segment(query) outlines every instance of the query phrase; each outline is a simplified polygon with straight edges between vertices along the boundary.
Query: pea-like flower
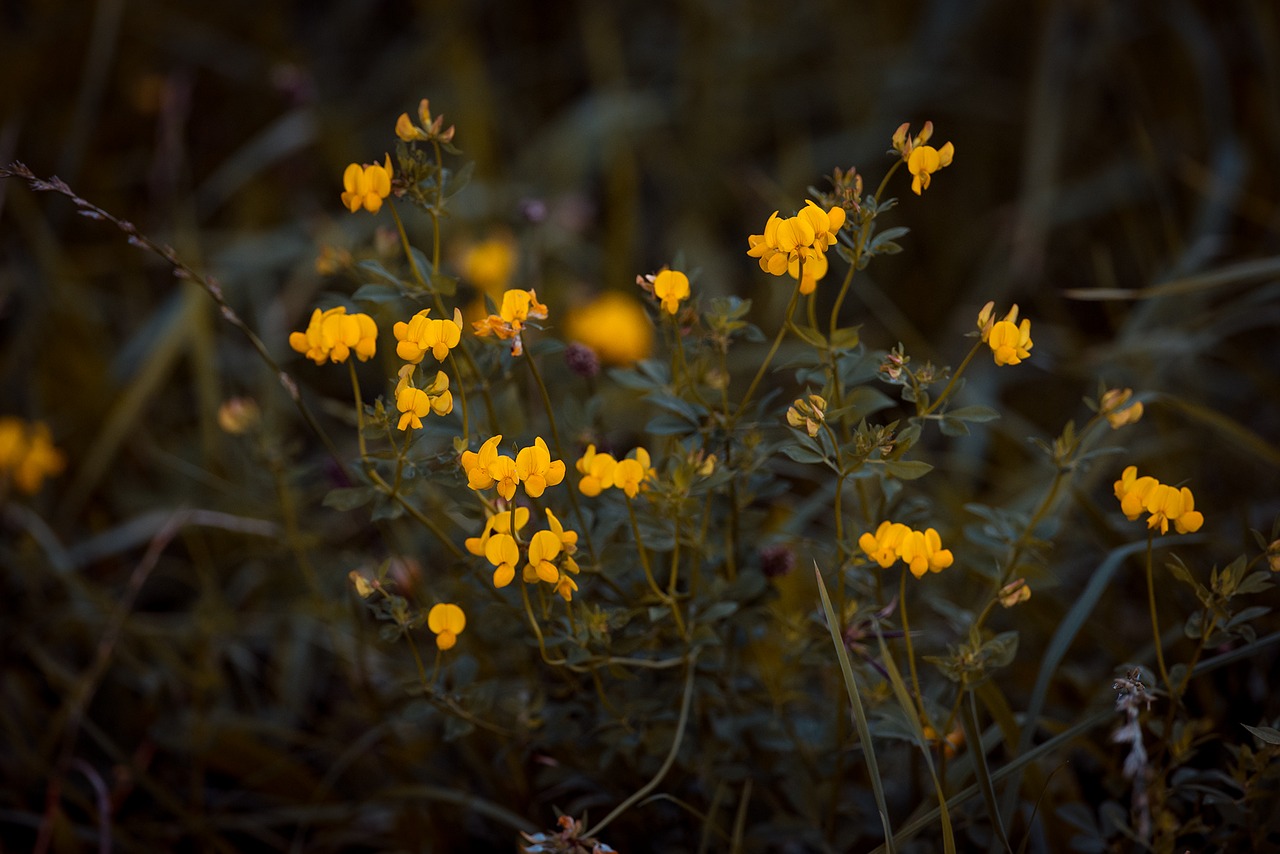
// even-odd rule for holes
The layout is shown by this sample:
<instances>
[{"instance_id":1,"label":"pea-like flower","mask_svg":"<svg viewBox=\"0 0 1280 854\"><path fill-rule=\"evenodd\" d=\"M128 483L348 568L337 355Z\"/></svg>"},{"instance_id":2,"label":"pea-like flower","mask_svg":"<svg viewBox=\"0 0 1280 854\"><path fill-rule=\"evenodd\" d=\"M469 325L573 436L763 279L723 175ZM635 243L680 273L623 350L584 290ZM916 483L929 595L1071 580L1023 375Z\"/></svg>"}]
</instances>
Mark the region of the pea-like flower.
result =
<instances>
[{"instance_id":1,"label":"pea-like flower","mask_svg":"<svg viewBox=\"0 0 1280 854\"><path fill-rule=\"evenodd\" d=\"M65 468L65 459L61 452L54 446L48 426L41 422L29 423L17 417L0 417L0 484L11 480L18 490L26 494L33 494L38 491L45 478L59 473Z\"/></svg>"},{"instance_id":2,"label":"pea-like flower","mask_svg":"<svg viewBox=\"0 0 1280 854\"><path fill-rule=\"evenodd\" d=\"M477 336L484 337L492 335L499 339L512 341L511 354L518 357L523 354L522 332L530 319L539 320L546 319L548 315L546 306L538 302L535 290L510 289L505 291L498 315L490 315L484 319L473 323L473 327Z\"/></svg>"},{"instance_id":3,"label":"pea-like flower","mask_svg":"<svg viewBox=\"0 0 1280 854\"><path fill-rule=\"evenodd\" d=\"M515 461L517 476L524 486L525 492L532 498L539 498L548 486L558 485L563 480L565 473L565 463L560 460L552 460L547 445L541 437L536 437L534 445L523 448L517 454Z\"/></svg>"},{"instance_id":4,"label":"pea-like flower","mask_svg":"<svg viewBox=\"0 0 1280 854\"><path fill-rule=\"evenodd\" d=\"M421 419L431 413L441 416L449 414L452 410L453 404L452 395L449 389L449 377L440 370L432 382L426 389L416 388L412 383L411 374L412 366L405 366L409 371L402 370L400 382L396 391L396 400L397 408L402 414L398 424L398 430L421 429L423 425Z\"/></svg>"},{"instance_id":5,"label":"pea-like flower","mask_svg":"<svg viewBox=\"0 0 1280 854\"><path fill-rule=\"evenodd\" d=\"M502 533L494 533L489 538L485 547L485 557L495 568L493 579L494 587L501 588L509 585L514 578L515 568L520 559L519 547L515 539L510 534Z\"/></svg>"},{"instance_id":6,"label":"pea-like flower","mask_svg":"<svg viewBox=\"0 0 1280 854\"><path fill-rule=\"evenodd\" d=\"M560 555L563 546L560 538L550 530L542 530L535 533L529 542L528 551L528 562L525 567L524 578L527 583L540 580L554 585L559 579L560 573L554 562Z\"/></svg>"},{"instance_id":7,"label":"pea-like flower","mask_svg":"<svg viewBox=\"0 0 1280 854\"><path fill-rule=\"evenodd\" d=\"M328 361L336 363L345 362L353 349L360 361L366 361L376 353L377 325L370 316L362 313L347 314L345 306L338 306L325 311L315 309L305 332L292 332L289 341L291 348L320 365Z\"/></svg>"},{"instance_id":8,"label":"pea-like flower","mask_svg":"<svg viewBox=\"0 0 1280 854\"><path fill-rule=\"evenodd\" d=\"M1194 497L1190 489L1186 487L1179 488L1163 484L1149 476L1138 476L1136 466L1128 466L1122 473L1121 479L1114 483L1114 493L1121 503L1121 509L1128 519L1135 520L1143 512L1149 512L1147 523L1149 529L1159 528L1161 535L1166 534L1171 523L1178 533L1193 533L1201 528L1204 520L1202 514L1195 510Z\"/></svg>"},{"instance_id":9,"label":"pea-like flower","mask_svg":"<svg viewBox=\"0 0 1280 854\"><path fill-rule=\"evenodd\" d=\"M888 568L899 559L903 560L912 574L919 579L928 572L939 572L952 565L954 559L951 551L943 548L939 534L934 528L928 528L923 531L914 530L903 524L885 521L878 528L875 534L865 533L859 538L859 547L882 568Z\"/></svg>"},{"instance_id":10,"label":"pea-like flower","mask_svg":"<svg viewBox=\"0 0 1280 854\"><path fill-rule=\"evenodd\" d=\"M432 118L428 99L421 99L418 109L418 116L421 126L415 125L407 113L402 113L398 119L395 127L395 131L398 138L405 142L434 141L449 143L453 138L455 131L455 127L451 125L448 129L443 129L443 115Z\"/></svg>"},{"instance_id":11,"label":"pea-like flower","mask_svg":"<svg viewBox=\"0 0 1280 854\"><path fill-rule=\"evenodd\" d=\"M932 527L923 531L913 530L904 538L899 547L899 555L908 566L911 573L917 578L923 577L928 572L940 572L953 564L953 556L950 550L943 549L938 532Z\"/></svg>"},{"instance_id":12,"label":"pea-like flower","mask_svg":"<svg viewBox=\"0 0 1280 854\"><path fill-rule=\"evenodd\" d=\"M579 485L579 490L588 497L596 497L605 489L611 488L614 484L614 473L618 464L615 458L607 453L598 453L592 443L575 465L576 470L582 475Z\"/></svg>"},{"instance_id":13,"label":"pea-like flower","mask_svg":"<svg viewBox=\"0 0 1280 854\"><path fill-rule=\"evenodd\" d=\"M900 545L911 529L904 524L891 522L887 520L881 523L874 534L868 532L861 535L859 545L867 556L886 569L898 561Z\"/></svg>"},{"instance_id":14,"label":"pea-like flower","mask_svg":"<svg viewBox=\"0 0 1280 854\"><path fill-rule=\"evenodd\" d=\"M931 121L926 121L920 134L913 138L909 137L909 123L902 124L893 135L893 147L907 164L909 172L913 175L912 189L918 196L929 186L932 174L951 164L954 154L954 145L949 142L938 148L926 144L933 134L933 127Z\"/></svg>"},{"instance_id":15,"label":"pea-like flower","mask_svg":"<svg viewBox=\"0 0 1280 854\"><path fill-rule=\"evenodd\" d=\"M996 365L1016 365L1029 356L1034 344L1030 336L1031 321L1025 318L1018 324L1018 307L1015 303L1002 320L996 321L993 316L994 302L985 305L978 318L978 327L981 331L982 340L991 348Z\"/></svg>"},{"instance_id":16,"label":"pea-like flower","mask_svg":"<svg viewBox=\"0 0 1280 854\"><path fill-rule=\"evenodd\" d=\"M1018 578L1002 587L997 595L1002 607L1009 609L1020 603L1027 601L1031 598L1031 589L1024 578Z\"/></svg>"},{"instance_id":17,"label":"pea-like flower","mask_svg":"<svg viewBox=\"0 0 1280 854\"><path fill-rule=\"evenodd\" d=\"M748 236L748 255L757 258L762 270L776 276L787 274L800 280L800 291L805 294L812 293L818 281L824 277L828 268L825 252L836 240L836 233L845 222L846 216L843 207L835 206L825 211L811 201L807 201L805 208L794 216L782 220L776 211L767 219L763 234Z\"/></svg>"},{"instance_id":18,"label":"pea-like flower","mask_svg":"<svg viewBox=\"0 0 1280 854\"><path fill-rule=\"evenodd\" d=\"M376 213L380 210L383 200L389 196L391 191L392 168L389 155L387 155L384 164L367 164L363 166L353 163L347 166L343 176L344 191L341 196L343 204L353 213L358 212L362 207L372 213Z\"/></svg>"},{"instance_id":19,"label":"pea-like flower","mask_svg":"<svg viewBox=\"0 0 1280 854\"><path fill-rule=\"evenodd\" d=\"M489 517L480 537L467 538L463 544L471 554L478 556L485 556L488 542L492 535L497 534L516 535L527 523L530 515L528 507L518 507L514 509L495 513Z\"/></svg>"},{"instance_id":20,"label":"pea-like flower","mask_svg":"<svg viewBox=\"0 0 1280 854\"><path fill-rule=\"evenodd\" d=\"M457 636L465 629L466 621L465 614L460 606L450 603L438 603L432 607L428 614L428 627L435 634L438 648L443 651L450 649L456 644Z\"/></svg>"},{"instance_id":21,"label":"pea-like flower","mask_svg":"<svg viewBox=\"0 0 1280 854\"><path fill-rule=\"evenodd\" d=\"M1104 416L1113 430L1139 421L1144 413L1144 408L1141 401L1129 402L1133 394L1133 389L1109 389L1103 394L1099 403L1099 413Z\"/></svg>"},{"instance_id":22,"label":"pea-like flower","mask_svg":"<svg viewBox=\"0 0 1280 854\"><path fill-rule=\"evenodd\" d=\"M643 447L636 447L625 459L618 461L613 473L614 486L622 490L630 498L635 498L640 491L647 488L647 483L656 477L656 471L651 467L649 453Z\"/></svg>"},{"instance_id":23,"label":"pea-like flower","mask_svg":"<svg viewBox=\"0 0 1280 854\"><path fill-rule=\"evenodd\" d=\"M427 352L431 352L436 360L443 361L461 341L462 317L460 310L455 310L454 319L429 318L430 309L423 309L408 321L394 323L393 332L397 340L397 356L413 364L420 363Z\"/></svg>"},{"instance_id":24,"label":"pea-like flower","mask_svg":"<svg viewBox=\"0 0 1280 854\"><path fill-rule=\"evenodd\" d=\"M689 297L690 293L689 279L685 273L664 268L655 275L652 285L654 295L661 301L662 308L669 314L674 315L678 313L680 303Z\"/></svg>"}]
</instances>

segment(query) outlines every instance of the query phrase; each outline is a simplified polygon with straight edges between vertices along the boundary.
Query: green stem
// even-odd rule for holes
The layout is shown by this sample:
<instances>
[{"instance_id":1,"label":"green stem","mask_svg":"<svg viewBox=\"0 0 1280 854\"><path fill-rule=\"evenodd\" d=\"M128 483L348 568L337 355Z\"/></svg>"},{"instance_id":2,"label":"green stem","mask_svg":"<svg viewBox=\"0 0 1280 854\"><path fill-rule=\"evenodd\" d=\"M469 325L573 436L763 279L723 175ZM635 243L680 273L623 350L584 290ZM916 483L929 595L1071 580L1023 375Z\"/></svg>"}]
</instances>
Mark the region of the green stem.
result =
<instances>
[{"instance_id":1,"label":"green stem","mask_svg":"<svg viewBox=\"0 0 1280 854\"><path fill-rule=\"evenodd\" d=\"M601 831L625 811L648 795L662 780L673 765L684 737L691 707L697 654L700 648L695 648L687 656L687 670L683 693L682 705L677 723L675 736L667 756L655 775L650 781L625 800L596 825L581 835L585 837L598 836Z\"/></svg>"},{"instance_id":2,"label":"green stem","mask_svg":"<svg viewBox=\"0 0 1280 854\"><path fill-rule=\"evenodd\" d=\"M901 576L899 598L899 604L910 673L912 681L912 686L919 712L920 718L928 727L936 729L927 713L923 700L918 677L918 673L909 623L906 602L906 580L909 570L904 566Z\"/></svg>"},{"instance_id":3,"label":"green stem","mask_svg":"<svg viewBox=\"0 0 1280 854\"><path fill-rule=\"evenodd\" d=\"M628 511L632 529L643 570L650 587L659 600L669 606L680 634L684 638L688 638L684 622L674 596L668 595L658 584L653 574L647 549L644 545L638 525L638 521L631 497L624 493L624 497Z\"/></svg>"},{"instance_id":4,"label":"green stem","mask_svg":"<svg viewBox=\"0 0 1280 854\"><path fill-rule=\"evenodd\" d=\"M1162 681L1170 693L1171 702L1176 702L1173 685L1166 668L1163 652L1163 647L1158 618L1154 586L1152 553L1153 549L1154 529L1149 529L1146 556L1146 576L1148 591L1148 600L1158 667Z\"/></svg>"},{"instance_id":5,"label":"green stem","mask_svg":"<svg viewBox=\"0 0 1280 854\"><path fill-rule=\"evenodd\" d=\"M927 416L938 408L946 399L955 386L959 378L977 353L984 346L984 342L979 339L971 349L955 372L951 376L947 384L937 398L932 401L929 406L919 413L920 416Z\"/></svg>"},{"instance_id":6,"label":"green stem","mask_svg":"<svg viewBox=\"0 0 1280 854\"><path fill-rule=\"evenodd\" d=\"M747 391L730 420L731 425L740 418L778 350L790 324L793 313L800 295L800 280L798 279L787 307L784 320L779 329L770 350L761 364ZM803 263L798 271L803 276Z\"/></svg>"}]
</instances>

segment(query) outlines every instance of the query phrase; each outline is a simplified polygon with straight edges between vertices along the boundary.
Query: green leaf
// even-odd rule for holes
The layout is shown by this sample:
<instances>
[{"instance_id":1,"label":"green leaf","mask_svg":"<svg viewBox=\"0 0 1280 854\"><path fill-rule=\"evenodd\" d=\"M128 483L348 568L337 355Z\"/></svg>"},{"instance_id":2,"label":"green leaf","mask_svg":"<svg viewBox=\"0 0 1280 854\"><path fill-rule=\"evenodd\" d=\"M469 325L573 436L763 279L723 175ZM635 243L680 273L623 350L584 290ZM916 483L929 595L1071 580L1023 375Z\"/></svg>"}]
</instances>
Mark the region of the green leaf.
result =
<instances>
[{"instance_id":1,"label":"green leaf","mask_svg":"<svg viewBox=\"0 0 1280 854\"><path fill-rule=\"evenodd\" d=\"M645 429L649 433L655 436L674 435L683 435L697 432L697 426L692 424L682 417L670 414L661 414L656 416L647 423Z\"/></svg>"},{"instance_id":2,"label":"green leaf","mask_svg":"<svg viewBox=\"0 0 1280 854\"><path fill-rule=\"evenodd\" d=\"M352 300L363 303L382 304L400 301L404 295L403 287L399 285L392 285L381 283L368 283L358 288L352 295Z\"/></svg>"},{"instance_id":3,"label":"green leaf","mask_svg":"<svg viewBox=\"0 0 1280 854\"><path fill-rule=\"evenodd\" d=\"M398 288L403 284L399 278L388 270L378 261L371 259L368 259L357 262L356 267L362 271L371 275L382 282L394 285Z\"/></svg>"},{"instance_id":4,"label":"green leaf","mask_svg":"<svg viewBox=\"0 0 1280 854\"><path fill-rule=\"evenodd\" d=\"M869 249L878 252L883 252L882 246L906 235L911 231L906 227L892 227L876 233L869 244Z\"/></svg>"},{"instance_id":5,"label":"green leaf","mask_svg":"<svg viewBox=\"0 0 1280 854\"><path fill-rule=\"evenodd\" d=\"M969 429L965 422L957 419L948 414L940 417L940 430L943 435L956 437L969 435Z\"/></svg>"},{"instance_id":6,"label":"green leaf","mask_svg":"<svg viewBox=\"0 0 1280 854\"><path fill-rule=\"evenodd\" d=\"M885 460L883 464L888 475L903 480L912 480L920 478L932 470L933 466L922 461L914 460Z\"/></svg>"},{"instance_id":7,"label":"green leaf","mask_svg":"<svg viewBox=\"0 0 1280 854\"><path fill-rule=\"evenodd\" d=\"M1243 727L1256 737L1266 743L1271 744L1280 745L1280 730L1269 727L1254 727L1242 724Z\"/></svg>"},{"instance_id":8,"label":"green leaf","mask_svg":"<svg viewBox=\"0 0 1280 854\"><path fill-rule=\"evenodd\" d=\"M795 325L792 330L799 338L814 347L820 349L825 349L829 346L826 338L820 333L813 329L805 326Z\"/></svg>"},{"instance_id":9,"label":"green leaf","mask_svg":"<svg viewBox=\"0 0 1280 854\"><path fill-rule=\"evenodd\" d=\"M323 501L323 505L341 511L348 511L364 505L371 501L379 492L376 488L367 486L355 487L336 488L329 491Z\"/></svg>"},{"instance_id":10,"label":"green leaf","mask_svg":"<svg viewBox=\"0 0 1280 854\"><path fill-rule=\"evenodd\" d=\"M784 454L794 461L805 464L822 463L827 461L826 457L811 449L800 445L789 444L784 446L780 449Z\"/></svg>"},{"instance_id":11,"label":"green leaf","mask_svg":"<svg viewBox=\"0 0 1280 854\"><path fill-rule=\"evenodd\" d=\"M830 344L831 348L837 350L851 350L857 347L860 342L860 326L846 327L837 329L831 337Z\"/></svg>"},{"instance_id":12,"label":"green leaf","mask_svg":"<svg viewBox=\"0 0 1280 854\"><path fill-rule=\"evenodd\" d=\"M444 182L445 191L444 198L450 198L462 190L469 183L475 168L475 161L468 161L459 169L455 172L445 169Z\"/></svg>"},{"instance_id":13,"label":"green leaf","mask_svg":"<svg viewBox=\"0 0 1280 854\"><path fill-rule=\"evenodd\" d=\"M983 423L1001 418L999 411L989 407L978 405L972 405L949 410L946 414L953 418L976 423Z\"/></svg>"},{"instance_id":14,"label":"green leaf","mask_svg":"<svg viewBox=\"0 0 1280 854\"><path fill-rule=\"evenodd\" d=\"M736 612L739 608L739 603L730 601L716 602L699 614L700 621L713 622L726 618Z\"/></svg>"}]
</instances>

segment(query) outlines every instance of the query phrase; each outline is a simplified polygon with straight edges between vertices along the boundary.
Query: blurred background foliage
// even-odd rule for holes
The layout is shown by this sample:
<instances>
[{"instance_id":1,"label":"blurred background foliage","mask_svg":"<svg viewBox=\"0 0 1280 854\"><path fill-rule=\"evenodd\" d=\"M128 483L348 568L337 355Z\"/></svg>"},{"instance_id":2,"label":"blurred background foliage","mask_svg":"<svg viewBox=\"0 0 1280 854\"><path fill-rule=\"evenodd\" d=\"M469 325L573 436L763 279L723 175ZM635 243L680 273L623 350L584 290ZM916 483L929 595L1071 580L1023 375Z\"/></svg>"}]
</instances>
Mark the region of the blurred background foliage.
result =
<instances>
[{"instance_id":1,"label":"blurred background foliage","mask_svg":"<svg viewBox=\"0 0 1280 854\"><path fill-rule=\"evenodd\" d=\"M1094 0L884 2L379 2L331 0L304 3L9 0L0 3L0 159L54 175L219 278L229 302L320 399L347 400L344 371L306 372L285 344L332 282L315 272L321 245L358 250L373 242L374 219L347 215L338 201L342 168L392 151L394 118L428 96L477 170L445 228L448 247L507 232L521 247L514 285L535 286L555 311L684 256L702 293L752 296L755 322L772 331L788 295L744 253L772 209L791 210L836 167L858 166L875 188L896 126L930 119L957 158L922 199L895 185L907 250L860 273L844 313L875 349L903 342L915 360L955 364L981 304L1017 302L1036 323L1035 355L1021 370L973 373L967 395L1001 406L1003 420L964 439L937 443L938 491L958 531L966 500L1026 507L1044 486L1045 464L1026 436L1055 436L1101 379L1138 389L1149 415L1124 441L1145 473L1192 485L1213 533L1178 550L1203 569L1256 548L1248 529L1269 530L1280 509L1280 357L1280 11L1273 2L1102 2ZM635 785L589 798L571 776L541 790L471 792L468 768L556 759L517 751L491 756L464 738L449 740L399 688L411 660L384 644L346 589L346 572L419 544L319 503L337 480L270 373L199 292L108 227L76 217L66 201L0 182L0 385L3 413L47 420L71 465L31 501L6 506L0 598L0 839L22 851L50 826L59 850L95 843L94 804L110 799L118 848L447 850L471 839L508 851L513 829L551 825L551 806L605 811ZM1143 588L1136 575L1115 587L1077 642L1051 713L1059 719L1107 694L1114 668L1144 642ZM1253 724L1276 715L1274 651L1199 683L1191 701L1206 720ZM1039 649L1105 550L1117 546L1096 528L1061 540L1053 574L1039 582L1022 648ZM217 430L218 404L233 394L255 397L268 427L254 447ZM1077 483L1074 501L1096 515L1120 467L1098 466ZM639 809L632 825L616 824L620 851L667 850ZM338 404L324 413L350 453L350 415ZM1006 691L1028 690L1036 661L1014 663ZM1081 802L1095 806L1116 792L1089 791L1087 773L1072 770ZM1095 749L1075 759L1087 770L1110 761Z\"/></svg>"}]
</instances>

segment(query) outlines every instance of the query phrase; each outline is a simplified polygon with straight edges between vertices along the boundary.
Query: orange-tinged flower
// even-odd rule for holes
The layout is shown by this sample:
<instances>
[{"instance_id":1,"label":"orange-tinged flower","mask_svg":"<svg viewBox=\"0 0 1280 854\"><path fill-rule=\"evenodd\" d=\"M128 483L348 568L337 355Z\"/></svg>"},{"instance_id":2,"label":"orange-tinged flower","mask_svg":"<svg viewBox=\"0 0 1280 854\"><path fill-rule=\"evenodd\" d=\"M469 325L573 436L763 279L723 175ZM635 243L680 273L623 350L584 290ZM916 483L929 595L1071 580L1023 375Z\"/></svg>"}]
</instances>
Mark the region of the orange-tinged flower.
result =
<instances>
[{"instance_id":1,"label":"orange-tinged flower","mask_svg":"<svg viewBox=\"0 0 1280 854\"><path fill-rule=\"evenodd\" d=\"M467 538L463 544L471 554L478 556L485 556L488 541L493 534L501 534L516 535L528 522L530 512L527 507L518 507L514 509L495 513L489 517L480 537Z\"/></svg>"},{"instance_id":2,"label":"orange-tinged flower","mask_svg":"<svg viewBox=\"0 0 1280 854\"><path fill-rule=\"evenodd\" d=\"M837 206L825 211L809 200L804 208L795 216L782 220L776 211L767 220L763 234L748 236L748 255L757 258L762 270L776 276L790 274L792 278L800 279L801 293L808 294L814 291L817 281L824 277L828 268L825 252L836 240L835 234L847 219L843 208Z\"/></svg>"},{"instance_id":3,"label":"orange-tinged flower","mask_svg":"<svg viewBox=\"0 0 1280 854\"><path fill-rule=\"evenodd\" d=\"M1133 389L1110 389L1103 394L1099 403L1099 411L1106 419L1113 430L1135 423L1141 419L1144 409L1142 401L1129 402L1133 394Z\"/></svg>"},{"instance_id":4,"label":"orange-tinged flower","mask_svg":"<svg viewBox=\"0 0 1280 854\"><path fill-rule=\"evenodd\" d=\"M953 556L950 550L943 549L938 532L933 528L929 528L924 531L913 530L904 538L899 547L899 554L913 575L917 578L923 577L928 572L939 572L953 564Z\"/></svg>"},{"instance_id":5,"label":"orange-tinged flower","mask_svg":"<svg viewBox=\"0 0 1280 854\"><path fill-rule=\"evenodd\" d=\"M499 456L497 449L503 435L498 434L485 441L478 452L464 451L461 456L461 463L468 478L468 484L470 488L477 491L494 486L494 478L490 473L490 469Z\"/></svg>"},{"instance_id":6,"label":"orange-tinged flower","mask_svg":"<svg viewBox=\"0 0 1280 854\"><path fill-rule=\"evenodd\" d=\"M1022 602L1028 601L1031 596L1031 588L1023 578L1019 578L1001 588L998 594L999 603L1006 609L1011 608Z\"/></svg>"},{"instance_id":7,"label":"orange-tinged flower","mask_svg":"<svg viewBox=\"0 0 1280 854\"><path fill-rule=\"evenodd\" d=\"M402 369L395 395L397 408L402 414L398 424L398 430L421 429L423 425L421 419L431 413L441 416L451 413L453 404L448 376L442 372L438 372L430 385L425 389L416 388L411 381L412 366L405 366L409 371Z\"/></svg>"},{"instance_id":8,"label":"orange-tinged flower","mask_svg":"<svg viewBox=\"0 0 1280 854\"><path fill-rule=\"evenodd\" d=\"M343 204L353 213L358 212L362 207L372 213L377 213L381 208L383 199L387 198L391 191L392 168L389 155L386 155L385 164L360 165L355 163L348 165L343 176L344 191L341 196Z\"/></svg>"},{"instance_id":9,"label":"orange-tinged flower","mask_svg":"<svg viewBox=\"0 0 1280 854\"><path fill-rule=\"evenodd\" d=\"M49 427L41 422L29 423L17 417L0 417L0 482L11 480L18 490L26 494L33 494L38 491L45 478L59 473L65 468L65 457L54 445Z\"/></svg>"},{"instance_id":10,"label":"orange-tinged flower","mask_svg":"<svg viewBox=\"0 0 1280 854\"><path fill-rule=\"evenodd\" d=\"M432 607L428 614L428 626L431 631L436 634L436 642L440 650L448 650L456 644L457 636L465 629L466 619L463 610L457 605L449 603L438 603Z\"/></svg>"},{"instance_id":11,"label":"orange-tinged flower","mask_svg":"<svg viewBox=\"0 0 1280 854\"><path fill-rule=\"evenodd\" d=\"M1015 303L1002 321L994 321L992 311L995 303L989 302L983 309L978 318L978 326L981 331L982 340L992 349L995 365L1016 365L1029 356L1029 352L1034 345L1030 336L1030 319L1024 319L1018 325L1018 307Z\"/></svg>"},{"instance_id":12,"label":"orange-tinged flower","mask_svg":"<svg viewBox=\"0 0 1280 854\"><path fill-rule=\"evenodd\" d=\"M547 306L538 302L535 290L510 289L504 292L499 315L491 315L483 320L474 323L473 327L477 336L484 337L493 335L503 340L512 340L511 355L519 357L523 352L522 331L530 319L540 320L548 318Z\"/></svg>"},{"instance_id":13,"label":"orange-tinged flower","mask_svg":"<svg viewBox=\"0 0 1280 854\"><path fill-rule=\"evenodd\" d=\"M906 525L887 521L881 523L874 534L864 533L859 540L859 545L866 554L883 568L887 568L897 561L901 543L911 531Z\"/></svg>"}]
</instances>

